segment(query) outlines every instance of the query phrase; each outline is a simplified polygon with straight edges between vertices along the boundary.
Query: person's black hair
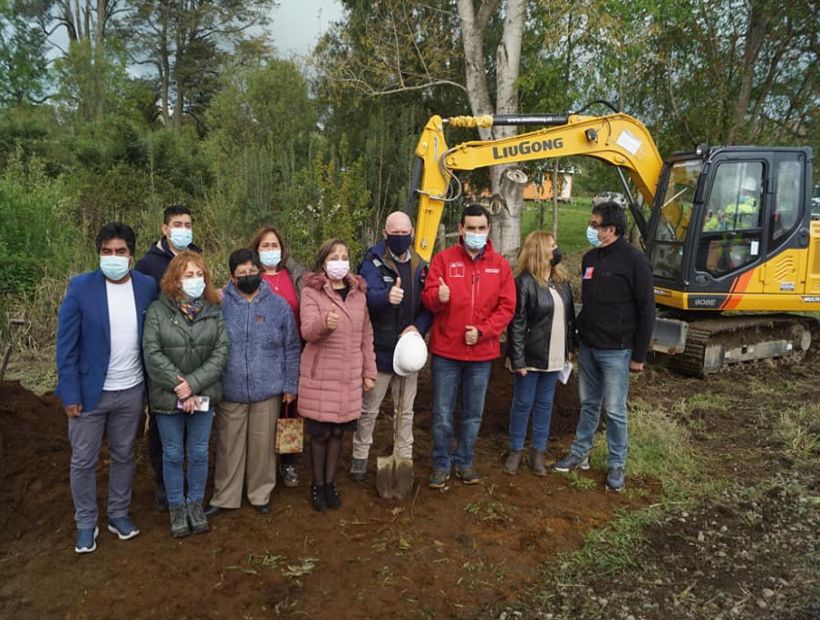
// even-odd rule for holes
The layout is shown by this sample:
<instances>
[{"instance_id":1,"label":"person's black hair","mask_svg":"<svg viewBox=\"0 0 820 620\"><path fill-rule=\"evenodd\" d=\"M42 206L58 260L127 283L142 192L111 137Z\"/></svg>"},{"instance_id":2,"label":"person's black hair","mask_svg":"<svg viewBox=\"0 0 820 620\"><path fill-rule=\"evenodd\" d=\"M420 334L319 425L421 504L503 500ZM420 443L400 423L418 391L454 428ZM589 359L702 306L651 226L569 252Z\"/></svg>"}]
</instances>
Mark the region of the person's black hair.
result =
<instances>
[{"instance_id":1,"label":"person's black hair","mask_svg":"<svg viewBox=\"0 0 820 620\"><path fill-rule=\"evenodd\" d=\"M229 257L229 270L231 275L233 275L236 268L245 263L250 262L261 270L262 266L257 252L251 249L245 248L234 250Z\"/></svg>"},{"instance_id":2,"label":"person's black hair","mask_svg":"<svg viewBox=\"0 0 820 620\"><path fill-rule=\"evenodd\" d=\"M163 223L167 225L174 216L183 215L188 215L192 217L191 209L182 204L170 204L163 212Z\"/></svg>"},{"instance_id":3,"label":"person's black hair","mask_svg":"<svg viewBox=\"0 0 820 620\"><path fill-rule=\"evenodd\" d=\"M104 243L113 239L121 239L125 241L131 255L135 256L136 236L133 229L128 225L121 222L111 222L102 226L97 235L95 241L97 253L99 254Z\"/></svg>"},{"instance_id":4,"label":"person's black hair","mask_svg":"<svg viewBox=\"0 0 820 620\"><path fill-rule=\"evenodd\" d=\"M466 206L463 210L461 216L460 222L463 227L465 222L465 218L469 216L484 216L486 219L489 226L490 220L489 212L481 204L474 203Z\"/></svg>"},{"instance_id":5,"label":"person's black hair","mask_svg":"<svg viewBox=\"0 0 820 620\"><path fill-rule=\"evenodd\" d=\"M602 228L611 226L615 227L615 232L617 236L622 236L626 233L627 223L625 212L623 208L615 202L609 201L597 205L592 209L592 213L600 216Z\"/></svg>"}]
</instances>

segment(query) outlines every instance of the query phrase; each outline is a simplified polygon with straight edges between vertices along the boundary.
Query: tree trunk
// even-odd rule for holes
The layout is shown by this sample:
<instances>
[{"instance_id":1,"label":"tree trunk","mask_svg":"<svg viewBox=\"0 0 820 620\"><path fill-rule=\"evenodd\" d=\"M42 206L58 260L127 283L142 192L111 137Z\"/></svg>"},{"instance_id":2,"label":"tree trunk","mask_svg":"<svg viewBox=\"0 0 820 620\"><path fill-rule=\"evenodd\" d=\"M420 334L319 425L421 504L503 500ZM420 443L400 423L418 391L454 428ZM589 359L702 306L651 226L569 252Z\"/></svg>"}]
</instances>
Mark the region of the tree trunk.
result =
<instances>
[{"instance_id":1,"label":"tree trunk","mask_svg":"<svg viewBox=\"0 0 820 620\"><path fill-rule=\"evenodd\" d=\"M489 114L493 112L487 81L487 73L484 58L484 33L489 19L500 3L496 0L483 0L475 13L473 0L458 0L457 6L462 28L462 36L465 56L467 92L473 115ZM499 114L514 114L518 112L518 92L517 88L526 4L525 0L506 0L502 39L496 52L496 101L495 112ZM523 199L523 185L517 189L519 175L526 179L526 175L518 169L507 166L494 166L490 170L492 192L499 197L504 206L493 219L491 237L496 250L509 259L516 257L520 246L520 222ZM514 127L495 127L491 129L478 129L482 140L513 135L517 132Z\"/></svg>"},{"instance_id":2,"label":"tree trunk","mask_svg":"<svg viewBox=\"0 0 820 620\"><path fill-rule=\"evenodd\" d=\"M499 181L499 191L496 195L500 198L496 202L500 207L494 217L490 235L495 249L512 263L516 262L521 240L521 219L524 189L528 181L527 175L519 168L508 166L503 172Z\"/></svg>"},{"instance_id":3,"label":"tree trunk","mask_svg":"<svg viewBox=\"0 0 820 620\"><path fill-rule=\"evenodd\" d=\"M169 100L170 78L170 55L168 35L169 31L170 11L169 1L165 0L162 4L160 18L162 20L159 46L160 56L161 101L161 115L164 127L168 127L170 123Z\"/></svg>"},{"instance_id":4,"label":"tree trunk","mask_svg":"<svg viewBox=\"0 0 820 620\"><path fill-rule=\"evenodd\" d=\"M734 120L728 142L733 145L737 139L742 139L741 131L745 124L751 96L756 62L768 27L771 14L771 8L760 0L754 0L751 4L748 24L745 37L744 52L740 72L740 87L735 106Z\"/></svg>"}]
</instances>

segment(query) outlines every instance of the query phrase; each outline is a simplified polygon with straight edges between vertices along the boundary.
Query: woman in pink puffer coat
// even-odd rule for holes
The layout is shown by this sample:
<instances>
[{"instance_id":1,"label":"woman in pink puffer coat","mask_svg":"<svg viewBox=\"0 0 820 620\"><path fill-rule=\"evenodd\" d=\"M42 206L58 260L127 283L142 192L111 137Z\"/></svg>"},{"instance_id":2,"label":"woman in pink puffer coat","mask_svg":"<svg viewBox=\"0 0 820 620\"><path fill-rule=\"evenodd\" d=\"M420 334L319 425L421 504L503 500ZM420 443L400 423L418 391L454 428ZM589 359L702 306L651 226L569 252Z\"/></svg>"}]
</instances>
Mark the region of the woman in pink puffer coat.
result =
<instances>
[{"instance_id":1,"label":"woman in pink puffer coat","mask_svg":"<svg viewBox=\"0 0 820 620\"><path fill-rule=\"evenodd\" d=\"M311 500L315 511L324 512L327 508L338 509L341 503L335 481L344 430L354 430L361 412L362 392L373 389L377 372L373 344L373 333L366 303L364 279L349 272L349 251L346 242L333 238L320 248L313 271L305 276L300 308L301 334L306 343L301 357L298 402L299 414L306 419L306 427L309 435L313 480L311 486Z\"/></svg>"}]
</instances>

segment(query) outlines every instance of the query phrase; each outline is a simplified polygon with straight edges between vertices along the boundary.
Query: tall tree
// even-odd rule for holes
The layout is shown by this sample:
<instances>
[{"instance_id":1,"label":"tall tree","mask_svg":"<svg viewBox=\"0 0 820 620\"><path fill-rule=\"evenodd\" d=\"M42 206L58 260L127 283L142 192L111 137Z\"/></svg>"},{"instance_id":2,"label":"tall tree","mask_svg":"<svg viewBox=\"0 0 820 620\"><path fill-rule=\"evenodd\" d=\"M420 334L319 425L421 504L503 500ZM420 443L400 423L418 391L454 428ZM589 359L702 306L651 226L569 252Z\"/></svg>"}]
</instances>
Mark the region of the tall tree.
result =
<instances>
[{"instance_id":1,"label":"tall tree","mask_svg":"<svg viewBox=\"0 0 820 620\"><path fill-rule=\"evenodd\" d=\"M179 131L185 115L194 119L200 130L204 129L203 116L208 103L218 89L220 69L242 49L249 49L248 42L261 43L255 31L269 23L268 15L275 0L135 0L129 24L132 33L134 62L154 67L159 83L160 112L162 119ZM255 48L263 53L267 48L264 44Z\"/></svg>"},{"instance_id":2,"label":"tall tree","mask_svg":"<svg viewBox=\"0 0 820 620\"><path fill-rule=\"evenodd\" d=\"M40 103L45 100L46 85L48 78L48 62L46 56L46 36L37 24L40 8L37 2L26 0L0 0L0 104Z\"/></svg>"}]
</instances>

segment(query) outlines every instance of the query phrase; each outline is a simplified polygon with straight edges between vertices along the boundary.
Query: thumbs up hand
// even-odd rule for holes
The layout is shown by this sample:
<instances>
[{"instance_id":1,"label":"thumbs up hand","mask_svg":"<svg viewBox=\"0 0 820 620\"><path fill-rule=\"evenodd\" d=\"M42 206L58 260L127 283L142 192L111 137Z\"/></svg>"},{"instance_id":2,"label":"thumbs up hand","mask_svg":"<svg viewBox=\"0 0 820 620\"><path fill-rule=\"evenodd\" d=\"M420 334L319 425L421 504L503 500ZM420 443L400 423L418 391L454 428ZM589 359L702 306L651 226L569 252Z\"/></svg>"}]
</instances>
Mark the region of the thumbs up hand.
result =
<instances>
[{"instance_id":1,"label":"thumbs up hand","mask_svg":"<svg viewBox=\"0 0 820 620\"><path fill-rule=\"evenodd\" d=\"M449 302L450 296L450 289L445 282L443 278L439 277L439 286L438 295L440 303L444 304Z\"/></svg>"},{"instance_id":2,"label":"thumbs up hand","mask_svg":"<svg viewBox=\"0 0 820 620\"><path fill-rule=\"evenodd\" d=\"M389 304L398 306L403 300L404 292L401 286L401 278L397 277L394 285L390 288L389 293Z\"/></svg>"},{"instance_id":3,"label":"thumbs up hand","mask_svg":"<svg viewBox=\"0 0 820 620\"><path fill-rule=\"evenodd\" d=\"M339 316L335 310L331 310L326 317L326 326L331 330L335 330L338 325Z\"/></svg>"}]
</instances>

